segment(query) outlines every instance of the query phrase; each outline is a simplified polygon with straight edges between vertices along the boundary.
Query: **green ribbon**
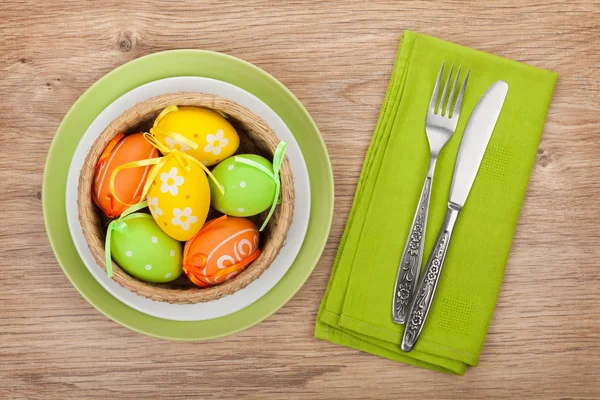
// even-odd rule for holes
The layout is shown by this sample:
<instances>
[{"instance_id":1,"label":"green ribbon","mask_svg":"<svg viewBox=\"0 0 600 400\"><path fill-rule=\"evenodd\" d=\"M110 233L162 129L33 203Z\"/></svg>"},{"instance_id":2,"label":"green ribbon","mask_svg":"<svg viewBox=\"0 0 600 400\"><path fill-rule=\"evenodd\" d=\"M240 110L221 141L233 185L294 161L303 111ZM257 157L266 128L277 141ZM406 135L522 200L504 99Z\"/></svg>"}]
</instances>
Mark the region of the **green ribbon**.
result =
<instances>
[{"instance_id":1,"label":"green ribbon","mask_svg":"<svg viewBox=\"0 0 600 400\"><path fill-rule=\"evenodd\" d=\"M111 242L113 230L122 233L126 231L127 227L126 220L139 217L141 215L130 215L141 209L142 209L148 206L147 201L142 201L125 210L118 219L112 220L108 226L105 243L105 261L108 278L112 278L113 274L111 251Z\"/></svg>"},{"instance_id":2,"label":"green ribbon","mask_svg":"<svg viewBox=\"0 0 600 400\"><path fill-rule=\"evenodd\" d=\"M273 157L273 172L269 171L266 167L252 160L239 156L235 156L235 161L251 166L258 169L266 174L274 180L276 186L275 189L275 193L272 205L268 214L260 229L261 232L266 226L271 217L274 212L275 208L280 202L279 198L281 189L281 185L279 173L285 154L288 144L282 140L277 147Z\"/></svg>"}]
</instances>

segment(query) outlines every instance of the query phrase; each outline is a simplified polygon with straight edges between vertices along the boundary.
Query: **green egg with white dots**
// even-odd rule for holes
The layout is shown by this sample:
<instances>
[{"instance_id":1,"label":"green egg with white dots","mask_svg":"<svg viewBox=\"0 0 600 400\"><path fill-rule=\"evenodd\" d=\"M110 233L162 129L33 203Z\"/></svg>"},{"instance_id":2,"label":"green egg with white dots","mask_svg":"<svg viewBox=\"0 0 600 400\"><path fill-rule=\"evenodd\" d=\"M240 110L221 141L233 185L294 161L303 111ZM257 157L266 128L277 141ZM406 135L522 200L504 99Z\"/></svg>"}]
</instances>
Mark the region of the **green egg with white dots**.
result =
<instances>
[{"instance_id":1,"label":"green egg with white dots","mask_svg":"<svg viewBox=\"0 0 600 400\"><path fill-rule=\"evenodd\" d=\"M223 188L224 194L220 192L214 182L210 180L211 198L211 205L217 210L225 214L237 217L246 217L256 215L270 208L274 200L276 185L273 176L273 166L271 162L262 156L251 154L244 154L236 156L246 159L265 168L271 175L257 167L237 160L235 156L228 158L217 165L211 172Z\"/></svg>"},{"instance_id":2,"label":"green egg with white dots","mask_svg":"<svg viewBox=\"0 0 600 400\"><path fill-rule=\"evenodd\" d=\"M182 273L182 246L180 242L167 235L156 223L151 215L143 213L133 213L121 219L120 228L112 230L111 245L111 254L114 261L128 274L140 280L156 283L170 282L178 278Z\"/></svg>"}]
</instances>

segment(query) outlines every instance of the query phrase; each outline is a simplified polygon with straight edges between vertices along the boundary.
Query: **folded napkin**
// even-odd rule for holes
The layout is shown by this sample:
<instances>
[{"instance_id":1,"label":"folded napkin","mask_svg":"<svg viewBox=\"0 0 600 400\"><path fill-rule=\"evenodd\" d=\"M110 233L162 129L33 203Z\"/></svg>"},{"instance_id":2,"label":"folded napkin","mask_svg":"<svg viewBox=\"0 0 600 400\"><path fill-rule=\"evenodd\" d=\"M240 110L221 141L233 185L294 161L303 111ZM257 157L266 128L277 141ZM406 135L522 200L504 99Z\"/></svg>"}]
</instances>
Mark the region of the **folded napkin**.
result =
<instances>
[{"instance_id":1,"label":"folded napkin","mask_svg":"<svg viewBox=\"0 0 600 400\"><path fill-rule=\"evenodd\" d=\"M406 31L403 36L380 117L366 157L352 208L333 268L331 278L318 315L315 333L316 337L398 361L440 371L463 375L468 365L476 367L497 299L520 210L558 74L413 32ZM456 155L467 120L480 97L493 82L502 79L509 83L508 95L470 194L456 225L436 294L427 322L413 351L404 354L399 347L404 326L393 324L391 317L393 290L399 263L428 166L429 150L424 124L432 90L442 61L459 64L472 68L456 133L441 152L434 177L426 236L424 265L444 218Z\"/></svg>"}]
</instances>

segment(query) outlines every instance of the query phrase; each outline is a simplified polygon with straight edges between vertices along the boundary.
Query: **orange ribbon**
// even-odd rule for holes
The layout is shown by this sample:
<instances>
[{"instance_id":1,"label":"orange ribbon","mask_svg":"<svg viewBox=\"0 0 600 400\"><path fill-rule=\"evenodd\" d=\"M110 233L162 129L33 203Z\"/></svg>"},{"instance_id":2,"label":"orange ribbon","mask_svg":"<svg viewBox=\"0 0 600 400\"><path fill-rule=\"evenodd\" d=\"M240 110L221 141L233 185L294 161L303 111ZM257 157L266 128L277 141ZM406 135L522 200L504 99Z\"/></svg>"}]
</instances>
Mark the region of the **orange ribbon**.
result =
<instances>
[{"instance_id":1,"label":"orange ribbon","mask_svg":"<svg viewBox=\"0 0 600 400\"><path fill-rule=\"evenodd\" d=\"M184 264L182 268L191 281L198 286L203 287L207 287L219 283L218 279L231 273L240 271L260 255L260 249L257 249L247 257L241 261L225 268L221 269L212 275L204 275L203 270L206 264L207 256L201 253L196 253L188 257L187 255L194 240L194 238L186 243L184 251ZM228 217L224 215L207 223L199 232L196 237L209 229L219 222L224 220Z\"/></svg>"}]
</instances>

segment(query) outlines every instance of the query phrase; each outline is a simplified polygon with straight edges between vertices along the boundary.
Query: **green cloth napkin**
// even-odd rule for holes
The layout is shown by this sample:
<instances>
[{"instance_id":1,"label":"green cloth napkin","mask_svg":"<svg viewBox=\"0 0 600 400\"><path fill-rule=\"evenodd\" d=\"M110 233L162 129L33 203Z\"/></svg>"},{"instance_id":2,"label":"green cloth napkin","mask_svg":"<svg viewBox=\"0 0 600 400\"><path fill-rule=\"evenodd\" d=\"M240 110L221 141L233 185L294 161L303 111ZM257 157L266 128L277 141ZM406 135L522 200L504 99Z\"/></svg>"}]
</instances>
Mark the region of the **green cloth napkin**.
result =
<instances>
[{"instance_id":1,"label":"green cloth napkin","mask_svg":"<svg viewBox=\"0 0 600 400\"><path fill-rule=\"evenodd\" d=\"M398 361L440 371L463 375L467 366L477 365L500 288L516 225L558 74L413 32L406 31L403 36L379 120L366 157L352 208L333 268L331 278L318 315L315 333L316 337ZM457 130L440 154L434 178L425 245L425 260L429 254L444 218L456 155L467 120L480 97L493 82L502 79L509 83L508 95L467 201L458 219L428 320L413 351L404 354L399 347L404 326L392 323L391 314L393 290L398 267L428 165L429 149L424 125L429 101L441 62L463 64L463 76L470 65L471 71Z\"/></svg>"}]
</instances>

